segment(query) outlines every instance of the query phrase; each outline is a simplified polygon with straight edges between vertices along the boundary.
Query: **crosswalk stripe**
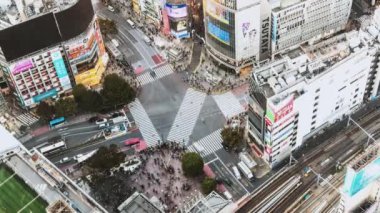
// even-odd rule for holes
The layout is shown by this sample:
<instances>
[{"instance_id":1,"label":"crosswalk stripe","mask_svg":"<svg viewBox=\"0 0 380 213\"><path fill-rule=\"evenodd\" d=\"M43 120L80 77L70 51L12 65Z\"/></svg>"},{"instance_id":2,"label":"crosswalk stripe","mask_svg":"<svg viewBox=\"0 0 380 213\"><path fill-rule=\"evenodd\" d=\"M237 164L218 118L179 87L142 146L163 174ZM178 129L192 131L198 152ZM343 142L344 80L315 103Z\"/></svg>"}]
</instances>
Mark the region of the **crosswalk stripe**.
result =
<instances>
[{"instance_id":1,"label":"crosswalk stripe","mask_svg":"<svg viewBox=\"0 0 380 213\"><path fill-rule=\"evenodd\" d=\"M35 116L29 113L23 113L25 114L21 114L17 116L16 117L17 121L18 120L25 125L29 126L35 123L40 119Z\"/></svg>"},{"instance_id":2,"label":"crosswalk stripe","mask_svg":"<svg viewBox=\"0 0 380 213\"><path fill-rule=\"evenodd\" d=\"M161 139L145 110L139 100L137 98L137 100L130 104L129 107L131 113L142 135L148 146L153 146L157 145L159 139L161 142Z\"/></svg>"},{"instance_id":3,"label":"crosswalk stripe","mask_svg":"<svg viewBox=\"0 0 380 213\"><path fill-rule=\"evenodd\" d=\"M173 70L170 64L166 64L164 65L163 65L153 69L156 75L154 78L151 76L150 71L147 72L141 75L137 76L137 78L141 85L145 85L150 83L154 81L164 77L173 73Z\"/></svg>"},{"instance_id":4,"label":"crosswalk stripe","mask_svg":"<svg viewBox=\"0 0 380 213\"><path fill-rule=\"evenodd\" d=\"M167 139L170 141L180 142L186 145L189 140L189 136L190 136L197 120L204 101L206 97L205 94L194 90L190 88L188 89L182 102L180 108L177 113L176 117L171 128Z\"/></svg>"},{"instance_id":5,"label":"crosswalk stripe","mask_svg":"<svg viewBox=\"0 0 380 213\"><path fill-rule=\"evenodd\" d=\"M239 101L236 97L232 92L228 92L220 95L213 95L213 97L219 108L222 112L223 114L226 118L230 118L239 114L245 111L244 107L241 105Z\"/></svg>"},{"instance_id":6,"label":"crosswalk stripe","mask_svg":"<svg viewBox=\"0 0 380 213\"><path fill-rule=\"evenodd\" d=\"M220 130L217 130L205 137L196 142L194 142L190 147L189 145L188 150L193 152L197 152L203 157L204 157L217 151L223 148L222 143L223 140L220 134L222 130L223 129L218 129ZM200 152L195 148L194 144L197 144L203 147L204 149L204 151Z\"/></svg>"}]
</instances>

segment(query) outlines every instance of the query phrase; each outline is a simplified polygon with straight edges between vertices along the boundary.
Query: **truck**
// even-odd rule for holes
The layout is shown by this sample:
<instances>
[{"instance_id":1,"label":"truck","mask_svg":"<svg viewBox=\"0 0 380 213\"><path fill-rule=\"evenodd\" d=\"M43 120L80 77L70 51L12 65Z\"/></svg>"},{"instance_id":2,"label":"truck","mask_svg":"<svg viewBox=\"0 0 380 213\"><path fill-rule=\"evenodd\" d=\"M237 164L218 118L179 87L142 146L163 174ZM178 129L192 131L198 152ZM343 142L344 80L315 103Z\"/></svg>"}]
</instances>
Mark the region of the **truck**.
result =
<instances>
[{"instance_id":1,"label":"truck","mask_svg":"<svg viewBox=\"0 0 380 213\"><path fill-rule=\"evenodd\" d=\"M119 47L119 43L117 39L112 39L111 41L114 45L115 47Z\"/></svg>"},{"instance_id":2,"label":"truck","mask_svg":"<svg viewBox=\"0 0 380 213\"><path fill-rule=\"evenodd\" d=\"M253 177L253 175L250 169L246 166L244 162L240 161L238 164L238 166L240 170L247 179L252 179Z\"/></svg>"},{"instance_id":3,"label":"truck","mask_svg":"<svg viewBox=\"0 0 380 213\"><path fill-rule=\"evenodd\" d=\"M239 153L239 159L246 164L246 165L249 169L253 169L257 164L251 156L246 152L243 152Z\"/></svg>"}]
</instances>

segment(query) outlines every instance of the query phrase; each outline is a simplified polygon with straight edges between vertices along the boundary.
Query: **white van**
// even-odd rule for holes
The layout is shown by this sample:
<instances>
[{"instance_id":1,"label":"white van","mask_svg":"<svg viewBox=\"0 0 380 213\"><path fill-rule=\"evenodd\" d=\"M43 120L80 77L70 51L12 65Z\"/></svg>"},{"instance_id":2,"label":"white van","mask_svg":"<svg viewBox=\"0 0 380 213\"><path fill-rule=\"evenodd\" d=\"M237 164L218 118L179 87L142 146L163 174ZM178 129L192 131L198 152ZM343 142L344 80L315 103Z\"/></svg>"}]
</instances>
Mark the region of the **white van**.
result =
<instances>
[{"instance_id":1,"label":"white van","mask_svg":"<svg viewBox=\"0 0 380 213\"><path fill-rule=\"evenodd\" d=\"M127 19L127 23L131 26L129 27L135 28L135 26L134 22L133 22L129 19Z\"/></svg>"},{"instance_id":2,"label":"white van","mask_svg":"<svg viewBox=\"0 0 380 213\"><path fill-rule=\"evenodd\" d=\"M241 176L239 171L237 167L235 166L232 167L235 177L239 180L241 179Z\"/></svg>"}]
</instances>

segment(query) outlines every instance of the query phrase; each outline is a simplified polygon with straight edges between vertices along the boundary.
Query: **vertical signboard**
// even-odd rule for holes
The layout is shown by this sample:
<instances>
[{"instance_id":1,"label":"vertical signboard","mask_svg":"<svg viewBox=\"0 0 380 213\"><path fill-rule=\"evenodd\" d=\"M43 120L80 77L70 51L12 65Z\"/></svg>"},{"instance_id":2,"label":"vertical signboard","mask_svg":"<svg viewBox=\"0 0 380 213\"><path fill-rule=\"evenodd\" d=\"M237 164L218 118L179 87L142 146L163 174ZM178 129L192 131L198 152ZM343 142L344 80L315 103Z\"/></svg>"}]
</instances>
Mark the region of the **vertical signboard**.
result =
<instances>
[{"instance_id":1,"label":"vertical signboard","mask_svg":"<svg viewBox=\"0 0 380 213\"><path fill-rule=\"evenodd\" d=\"M259 52L260 38L260 5L252 6L236 13L235 17L235 21L236 55L237 60L247 59L253 56L258 56Z\"/></svg>"},{"instance_id":2,"label":"vertical signboard","mask_svg":"<svg viewBox=\"0 0 380 213\"><path fill-rule=\"evenodd\" d=\"M55 69L61 85L62 86L64 90L70 89L71 88L71 84L67 71L66 67L64 62L60 51L59 50L55 50L57 51L51 52L51 55L53 63Z\"/></svg>"}]
</instances>

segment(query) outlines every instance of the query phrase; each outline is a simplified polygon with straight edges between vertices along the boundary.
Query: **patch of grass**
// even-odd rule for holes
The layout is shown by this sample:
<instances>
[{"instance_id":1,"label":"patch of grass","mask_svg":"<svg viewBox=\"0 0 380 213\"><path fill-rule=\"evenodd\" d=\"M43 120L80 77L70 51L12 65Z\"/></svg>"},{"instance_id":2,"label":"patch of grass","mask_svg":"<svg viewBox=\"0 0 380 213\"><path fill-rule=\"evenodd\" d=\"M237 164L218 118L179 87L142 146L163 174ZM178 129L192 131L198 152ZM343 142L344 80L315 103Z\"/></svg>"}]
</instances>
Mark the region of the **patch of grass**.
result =
<instances>
[{"instance_id":1,"label":"patch of grass","mask_svg":"<svg viewBox=\"0 0 380 213\"><path fill-rule=\"evenodd\" d=\"M11 178L4 183L3 182L8 178L12 176L13 172L7 168L3 165L0 165L0 184L3 183L0 187L0 212L17 212L30 202L31 202L22 212L29 213L36 213L45 212L45 208L47 207L48 203L40 197L36 199L32 202L31 201L35 198L38 194L32 189L20 178L16 175Z\"/></svg>"}]
</instances>

